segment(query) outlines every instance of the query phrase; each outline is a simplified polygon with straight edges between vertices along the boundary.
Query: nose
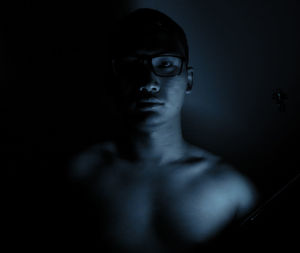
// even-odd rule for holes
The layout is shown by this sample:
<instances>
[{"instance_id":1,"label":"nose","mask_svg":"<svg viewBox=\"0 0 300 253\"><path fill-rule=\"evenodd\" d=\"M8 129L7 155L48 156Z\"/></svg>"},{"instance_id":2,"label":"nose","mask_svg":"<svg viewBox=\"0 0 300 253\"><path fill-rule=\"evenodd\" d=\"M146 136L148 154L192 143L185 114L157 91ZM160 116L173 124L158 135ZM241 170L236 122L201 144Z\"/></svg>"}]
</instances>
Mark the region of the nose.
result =
<instances>
[{"instance_id":1,"label":"nose","mask_svg":"<svg viewBox=\"0 0 300 253\"><path fill-rule=\"evenodd\" d=\"M156 93L159 92L160 88L157 83L153 82L150 82L146 84L141 86L139 89L142 93L142 91L152 92Z\"/></svg>"},{"instance_id":2,"label":"nose","mask_svg":"<svg viewBox=\"0 0 300 253\"><path fill-rule=\"evenodd\" d=\"M143 80L143 84L139 87L139 91L146 91L152 93L156 93L160 91L160 86L157 80L156 79L156 75L155 77L154 73L148 72L148 78L147 78Z\"/></svg>"}]
</instances>

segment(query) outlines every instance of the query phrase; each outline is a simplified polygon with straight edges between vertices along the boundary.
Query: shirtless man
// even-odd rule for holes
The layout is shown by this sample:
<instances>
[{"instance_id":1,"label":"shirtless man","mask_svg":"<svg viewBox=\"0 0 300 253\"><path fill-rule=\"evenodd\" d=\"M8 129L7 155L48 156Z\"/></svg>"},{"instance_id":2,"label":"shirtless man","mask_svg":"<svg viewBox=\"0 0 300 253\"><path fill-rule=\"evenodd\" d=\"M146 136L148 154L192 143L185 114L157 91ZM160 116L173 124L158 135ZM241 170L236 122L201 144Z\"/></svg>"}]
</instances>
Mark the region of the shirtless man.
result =
<instances>
[{"instance_id":1,"label":"shirtless man","mask_svg":"<svg viewBox=\"0 0 300 253\"><path fill-rule=\"evenodd\" d=\"M93 210L98 218L91 223L100 230L93 237L99 237L99 244L110 247L110 252L175 252L180 249L185 253L188 246L200 245L212 240L234 221L243 218L255 204L255 192L248 180L217 156L186 142L182 137L181 120L181 111L185 95L191 92L193 81L193 70L188 64L188 47L183 30L171 19L158 11L147 9L138 9L123 20L113 36L112 45L112 61L114 77L116 81L116 96L119 109L122 115L122 125L120 122L120 132L114 141L100 144L92 147L74 158L70 167L72 180L82 185L93 203Z\"/></svg>"}]
</instances>

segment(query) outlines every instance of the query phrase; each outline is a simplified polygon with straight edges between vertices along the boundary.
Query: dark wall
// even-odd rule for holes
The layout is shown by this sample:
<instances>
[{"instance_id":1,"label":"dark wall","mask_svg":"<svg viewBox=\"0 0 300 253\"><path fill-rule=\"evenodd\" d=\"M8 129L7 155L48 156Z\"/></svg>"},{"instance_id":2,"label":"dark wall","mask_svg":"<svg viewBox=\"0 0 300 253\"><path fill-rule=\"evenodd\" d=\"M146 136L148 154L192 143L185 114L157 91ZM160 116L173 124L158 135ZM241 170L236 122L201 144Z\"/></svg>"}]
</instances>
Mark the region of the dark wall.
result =
<instances>
[{"instance_id":1,"label":"dark wall","mask_svg":"<svg viewBox=\"0 0 300 253\"><path fill-rule=\"evenodd\" d=\"M1 14L1 66L0 78L1 94L1 125L1 167L4 189L5 238L10 248L31 247L51 247L45 234L49 235L51 229L63 237L62 226L57 230L57 225L63 221L67 198L66 171L66 163L71 156L88 145L108 137L108 129L106 125L110 117L110 112L106 102L108 98L103 94L103 87L110 83L107 71L107 32L115 15L111 3L85 3L73 1L53 1L46 3L39 1L7 1L7 3L1 2L0 10Z\"/></svg>"}]
</instances>

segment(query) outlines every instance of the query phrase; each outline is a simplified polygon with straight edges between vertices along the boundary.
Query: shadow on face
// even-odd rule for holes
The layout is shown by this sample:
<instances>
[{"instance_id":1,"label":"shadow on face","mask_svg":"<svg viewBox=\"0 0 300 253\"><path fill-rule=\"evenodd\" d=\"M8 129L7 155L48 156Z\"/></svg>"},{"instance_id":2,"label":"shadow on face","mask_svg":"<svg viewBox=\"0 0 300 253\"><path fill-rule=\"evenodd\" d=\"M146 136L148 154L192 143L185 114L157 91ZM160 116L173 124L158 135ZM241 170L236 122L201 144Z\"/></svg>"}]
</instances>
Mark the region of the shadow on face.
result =
<instances>
[{"instance_id":1,"label":"shadow on face","mask_svg":"<svg viewBox=\"0 0 300 253\"><path fill-rule=\"evenodd\" d=\"M137 34L122 45L120 45L123 51L114 57L114 74L116 78L116 84L118 97L117 102L122 113L124 115L133 122L138 123L142 122L147 124L160 123L167 121L176 116L180 113L188 83L187 62L186 57L183 50L184 46L173 36L161 31L152 31L152 33Z\"/></svg>"}]
</instances>

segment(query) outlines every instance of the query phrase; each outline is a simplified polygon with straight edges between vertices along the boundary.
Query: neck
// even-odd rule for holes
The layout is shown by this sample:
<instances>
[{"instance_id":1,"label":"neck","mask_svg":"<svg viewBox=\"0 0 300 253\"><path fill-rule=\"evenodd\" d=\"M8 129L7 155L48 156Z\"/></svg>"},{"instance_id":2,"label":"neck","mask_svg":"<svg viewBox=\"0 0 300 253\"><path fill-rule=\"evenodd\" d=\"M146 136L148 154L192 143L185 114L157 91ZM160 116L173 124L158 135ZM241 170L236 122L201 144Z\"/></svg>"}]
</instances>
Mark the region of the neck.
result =
<instances>
[{"instance_id":1,"label":"neck","mask_svg":"<svg viewBox=\"0 0 300 253\"><path fill-rule=\"evenodd\" d=\"M121 156L125 157L136 162L165 164L182 158L185 148L185 141L183 140L182 133L180 117L179 116L167 122L157 125L153 126L149 126L137 127L130 126L126 128L127 130L124 135L120 140L119 138L119 144Z\"/></svg>"}]
</instances>

